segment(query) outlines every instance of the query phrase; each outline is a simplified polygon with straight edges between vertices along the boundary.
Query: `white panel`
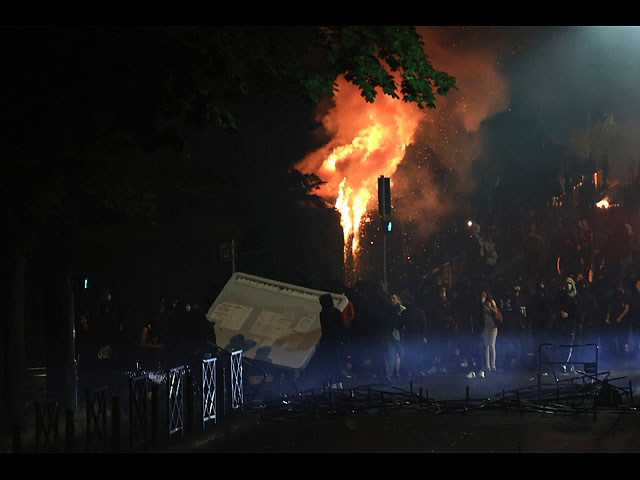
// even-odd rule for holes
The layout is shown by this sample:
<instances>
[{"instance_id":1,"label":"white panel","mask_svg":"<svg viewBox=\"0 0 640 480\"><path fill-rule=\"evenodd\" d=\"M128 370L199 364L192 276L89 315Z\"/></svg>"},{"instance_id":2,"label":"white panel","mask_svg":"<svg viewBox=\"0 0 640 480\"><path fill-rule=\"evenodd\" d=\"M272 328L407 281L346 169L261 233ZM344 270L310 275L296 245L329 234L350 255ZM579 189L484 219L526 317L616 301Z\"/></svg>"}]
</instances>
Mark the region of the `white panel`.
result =
<instances>
[{"instance_id":1,"label":"white panel","mask_svg":"<svg viewBox=\"0 0 640 480\"><path fill-rule=\"evenodd\" d=\"M304 368L313 355L321 335L319 316L321 308L318 298L328 292L309 289L243 273L234 273L208 311L207 318L214 323L218 346L228 351L243 350L243 357L257 360L281 367L297 370ZM344 295L331 293L335 306L342 312L349 301Z\"/></svg>"}]
</instances>

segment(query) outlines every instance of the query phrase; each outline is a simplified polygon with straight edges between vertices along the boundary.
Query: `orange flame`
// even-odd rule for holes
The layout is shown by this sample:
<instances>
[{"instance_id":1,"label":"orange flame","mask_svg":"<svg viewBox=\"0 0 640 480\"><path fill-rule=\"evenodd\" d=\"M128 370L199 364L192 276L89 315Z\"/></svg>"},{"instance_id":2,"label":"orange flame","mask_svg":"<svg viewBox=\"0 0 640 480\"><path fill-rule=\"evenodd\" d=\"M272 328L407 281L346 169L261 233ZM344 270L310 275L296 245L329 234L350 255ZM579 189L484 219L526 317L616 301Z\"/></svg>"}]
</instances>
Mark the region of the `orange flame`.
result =
<instances>
[{"instance_id":1,"label":"orange flame","mask_svg":"<svg viewBox=\"0 0 640 480\"><path fill-rule=\"evenodd\" d=\"M610 205L607 198L605 198L600 201L596 203L596 207L599 208L601 208L608 209Z\"/></svg>"},{"instance_id":2,"label":"orange flame","mask_svg":"<svg viewBox=\"0 0 640 480\"><path fill-rule=\"evenodd\" d=\"M345 260L350 256L356 256L359 249L359 232L364 216L377 198L377 180L379 176L391 177L403 159L406 148L412 141L422 115L418 107L408 105L399 100L380 94L375 103L367 103L352 86L341 79L339 86L340 90L334 99L335 107L322 120L327 130L337 134L330 144L306 157L296 168L317 173L326 182L321 189L320 195L332 202L340 213L345 245Z\"/></svg>"}]
</instances>

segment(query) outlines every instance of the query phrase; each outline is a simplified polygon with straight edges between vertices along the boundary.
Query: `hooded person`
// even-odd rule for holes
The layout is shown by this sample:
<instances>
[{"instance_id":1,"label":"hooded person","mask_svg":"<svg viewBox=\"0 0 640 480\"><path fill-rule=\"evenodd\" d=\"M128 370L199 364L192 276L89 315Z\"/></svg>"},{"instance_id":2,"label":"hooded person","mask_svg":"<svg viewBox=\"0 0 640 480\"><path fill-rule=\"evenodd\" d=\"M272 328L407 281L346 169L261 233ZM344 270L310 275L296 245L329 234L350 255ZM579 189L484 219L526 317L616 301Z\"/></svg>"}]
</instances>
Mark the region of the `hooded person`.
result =
<instances>
[{"instance_id":1,"label":"hooded person","mask_svg":"<svg viewBox=\"0 0 640 480\"><path fill-rule=\"evenodd\" d=\"M619 281L610 299L605 321L607 326L609 340L608 344L612 354L617 359L623 359L628 344L629 334L629 301L622 281Z\"/></svg>"},{"instance_id":2,"label":"hooded person","mask_svg":"<svg viewBox=\"0 0 640 480\"><path fill-rule=\"evenodd\" d=\"M566 277L563 282L556 302L555 309L556 333L559 337L559 342L564 345L573 345L576 338L580 333L582 329L584 314L580 298L577 294L576 284L572 277ZM570 348L567 358L567 362L571 359L572 349Z\"/></svg>"},{"instance_id":3,"label":"hooded person","mask_svg":"<svg viewBox=\"0 0 640 480\"><path fill-rule=\"evenodd\" d=\"M576 333L581 329L583 321L583 313L580 298L577 293L576 283L572 277L566 277L561 286L561 290L557 300L556 309L559 330L566 333Z\"/></svg>"},{"instance_id":4,"label":"hooded person","mask_svg":"<svg viewBox=\"0 0 640 480\"><path fill-rule=\"evenodd\" d=\"M421 376L423 364L423 355L427 341L427 325L426 316L423 310L417 306L414 297L408 292L403 292L401 296L403 304L406 308L401 312L401 336L405 354L406 370L409 376Z\"/></svg>"},{"instance_id":5,"label":"hooded person","mask_svg":"<svg viewBox=\"0 0 640 480\"><path fill-rule=\"evenodd\" d=\"M322 380L336 379L338 378L340 359L340 346L342 342L343 330L344 323L343 322L342 312L334 306L333 298L329 292L320 296L319 301L321 306L321 310L319 315L321 328L321 337L318 346L318 352L323 372L326 377Z\"/></svg>"},{"instance_id":6,"label":"hooded person","mask_svg":"<svg viewBox=\"0 0 640 480\"><path fill-rule=\"evenodd\" d=\"M512 368L519 368L526 364L527 360L527 352L526 337L528 328L526 311L527 307L527 301L522 292L522 284L516 281L512 286L511 291L501 299L499 304L500 310L504 316L502 349L503 360Z\"/></svg>"}]
</instances>

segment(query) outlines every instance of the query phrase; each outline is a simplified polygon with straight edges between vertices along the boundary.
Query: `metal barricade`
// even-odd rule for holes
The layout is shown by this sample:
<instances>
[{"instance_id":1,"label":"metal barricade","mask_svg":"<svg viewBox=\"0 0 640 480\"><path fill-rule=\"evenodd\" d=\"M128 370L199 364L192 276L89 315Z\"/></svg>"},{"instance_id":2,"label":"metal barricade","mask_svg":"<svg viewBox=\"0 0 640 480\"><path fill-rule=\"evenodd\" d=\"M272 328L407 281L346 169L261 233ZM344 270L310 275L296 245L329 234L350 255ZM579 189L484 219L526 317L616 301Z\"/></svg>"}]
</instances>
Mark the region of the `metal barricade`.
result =
<instances>
[{"instance_id":1,"label":"metal barricade","mask_svg":"<svg viewBox=\"0 0 640 480\"><path fill-rule=\"evenodd\" d=\"M147 373L143 375L129 378L129 431L130 449L132 453L140 444L145 451L148 449L150 437L148 415L149 378Z\"/></svg>"},{"instance_id":2,"label":"metal barricade","mask_svg":"<svg viewBox=\"0 0 640 480\"><path fill-rule=\"evenodd\" d=\"M202 360L202 425L204 430L207 421L217 422L216 393L217 393L216 384L217 377L216 374L216 358L210 358Z\"/></svg>"},{"instance_id":3,"label":"metal barricade","mask_svg":"<svg viewBox=\"0 0 640 480\"><path fill-rule=\"evenodd\" d=\"M599 348L597 344L562 344L540 343L538 349L538 388L545 384L557 386L561 382L571 382L577 379L596 379L598 375L598 360ZM545 376L549 376L549 380L553 380L548 383L542 382Z\"/></svg>"},{"instance_id":4,"label":"metal barricade","mask_svg":"<svg viewBox=\"0 0 640 480\"><path fill-rule=\"evenodd\" d=\"M169 440L178 433L182 439L184 436L184 402L185 366L180 366L167 370L167 402L168 430Z\"/></svg>"},{"instance_id":5,"label":"metal barricade","mask_svg":"<svg viewBox=\"0 0 640 480\"><path fill-rule=\"evenodd\" d=\"M51 400L44 403L35 402L36 416L36 440L35 444L36 452L42 453L45 452L58 452L59 436L59 419L60 403L55 400Z\"/></svg>"},{"instance_id":6,"label":"metal barricade","mask_svg":"<svg viewBox=\"0 0 640 480\"><path fill-rule=\"evenodd\" d=\"M235 351L230 354L231 374L231 406L232 410L243 409L243 380L242 357L242 350Z\"/></svg>"},{"instance_id":7,"label":"metal barricade","mask_svg":"<svg viewBox=\"0 0 640 480\"><path fill-rule=\"evenodd\" d=\"M89 389L86 392L86 446L87 452L103 452L106 450L107 436L107 413L106 396L108 389L106 386L101 388Z\"/></svg>"}]
</instances>

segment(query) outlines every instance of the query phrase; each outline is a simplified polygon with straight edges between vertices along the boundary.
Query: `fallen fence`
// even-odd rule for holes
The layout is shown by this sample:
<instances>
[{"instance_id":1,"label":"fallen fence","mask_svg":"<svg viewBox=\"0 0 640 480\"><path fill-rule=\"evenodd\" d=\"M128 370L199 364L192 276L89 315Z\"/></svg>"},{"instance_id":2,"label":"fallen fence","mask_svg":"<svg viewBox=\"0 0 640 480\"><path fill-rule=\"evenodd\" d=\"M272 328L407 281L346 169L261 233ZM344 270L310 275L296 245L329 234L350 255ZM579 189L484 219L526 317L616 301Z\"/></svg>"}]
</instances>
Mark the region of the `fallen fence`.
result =
<instances>
[{"instance_id":1,"label":"fallen fence","mask_svg":"<svg viewBox=\"0 0 640 480\"><path fill-rule=\"evenodd\" d=\"M346 389L329 384L320 389L303 391L253 405L252 411L259 414L263 420L274 421L289 419L324 419L334 416L364 414L378 414L387 415L400 410L413 410L426 414L468 414L475 411L497 410L523 414L531 412L560 415L570 415L608 413L622 413L637 414L631 381L626 386L614 385L614 381L622 380L626 377L609 378L608 372L588 373L576 370L577 377L566 383L558 380L558 385L548 388L534 386L499 392L491 396L475 397L467 386L465 398L441 401L430 397L428 391L421 388L416 392L411 383L408 390L384 384L374 384Z\"/></svg>"}]
</instances>

